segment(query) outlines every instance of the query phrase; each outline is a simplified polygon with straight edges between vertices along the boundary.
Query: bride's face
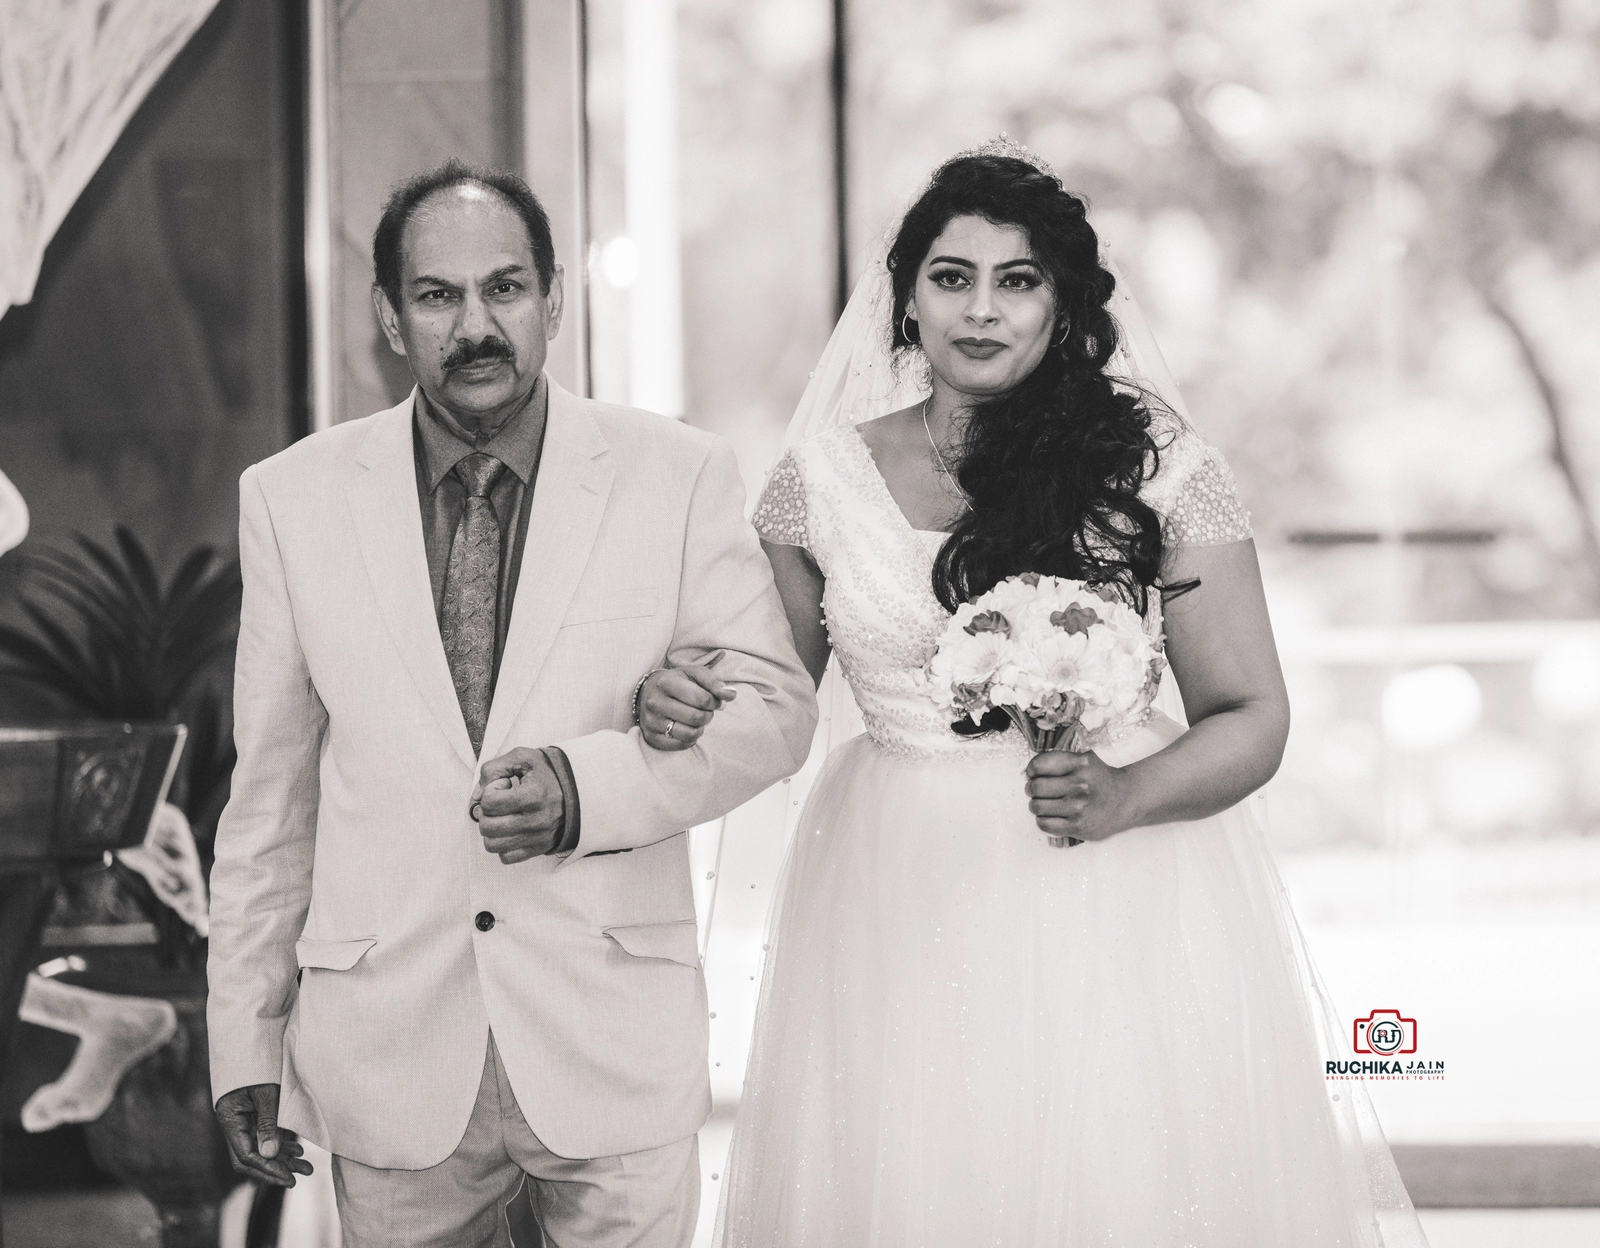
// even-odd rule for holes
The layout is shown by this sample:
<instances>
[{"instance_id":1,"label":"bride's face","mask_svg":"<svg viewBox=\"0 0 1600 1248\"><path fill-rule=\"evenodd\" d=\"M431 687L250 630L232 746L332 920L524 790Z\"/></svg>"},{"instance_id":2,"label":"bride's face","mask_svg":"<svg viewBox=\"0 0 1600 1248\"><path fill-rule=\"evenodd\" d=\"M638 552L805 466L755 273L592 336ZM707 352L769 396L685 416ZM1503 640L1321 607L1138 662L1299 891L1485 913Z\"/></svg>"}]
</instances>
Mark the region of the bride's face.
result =
<instances>
[{"instance_id":1,"label":"bride's face","mask_svg":"<svg viewBox=\"0 0 1600 1248\"><path fill-rule=\"evenodd\" d=\"M988 397L1010 390L1032 372L1049 348L1055 323L1055 299L1045 271L1033 257L1027 232L1018 226L997 225L977 215L953 218L929 249L920 267L907 314L917 322L922 346L936 375L956 392L975 397Z\"/></svg>"}]
</instances>

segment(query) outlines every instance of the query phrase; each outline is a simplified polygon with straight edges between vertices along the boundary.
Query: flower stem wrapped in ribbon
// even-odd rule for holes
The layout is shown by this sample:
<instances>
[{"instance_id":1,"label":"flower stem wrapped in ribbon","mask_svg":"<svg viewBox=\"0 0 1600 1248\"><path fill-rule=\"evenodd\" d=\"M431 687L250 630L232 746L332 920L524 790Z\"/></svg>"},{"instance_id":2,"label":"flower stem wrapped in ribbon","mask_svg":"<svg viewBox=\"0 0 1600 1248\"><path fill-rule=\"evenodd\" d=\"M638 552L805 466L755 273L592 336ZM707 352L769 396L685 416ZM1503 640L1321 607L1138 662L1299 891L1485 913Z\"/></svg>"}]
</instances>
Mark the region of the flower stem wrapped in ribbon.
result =
<instances>
[{"instance_id":1,"label":"flower stem wrapped in ribbon","mask_svg":"<svg viewBox=\"0 0 1600 1248\"><path fill-rule=\"evenodd\" d=\"M1161 639L1146 632L1140 615L1110 588L1069 579L1026 573L1008 578L956 610L925 670L929 692L936 706L977 723L994 710L1002 710L1015 724L1033 751L1089 752L1147 719L1165 663ZM1077 844L1076 838L1050 835L1051 845Z\"/></svg>"}]
</instances>

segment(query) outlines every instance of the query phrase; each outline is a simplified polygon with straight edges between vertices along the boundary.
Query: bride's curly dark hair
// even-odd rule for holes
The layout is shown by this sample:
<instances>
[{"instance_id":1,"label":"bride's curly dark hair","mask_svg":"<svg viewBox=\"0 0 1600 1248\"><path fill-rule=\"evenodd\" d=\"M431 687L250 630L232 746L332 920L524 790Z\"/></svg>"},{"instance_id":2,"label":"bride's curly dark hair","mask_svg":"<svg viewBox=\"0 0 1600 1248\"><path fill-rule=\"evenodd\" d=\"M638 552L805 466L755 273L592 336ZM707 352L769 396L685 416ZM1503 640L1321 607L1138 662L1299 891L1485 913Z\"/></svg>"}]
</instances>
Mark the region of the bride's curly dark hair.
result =
<instances>
[{"instance_id":1,"label":"bride's curly dark hair","mask_svg":"<svg viewBox=\"0 0 1600 1248\"><path fill-rule=\"evenodd\" d=\"M939 552L933 571L933 592L948 611L1007 577L1030 571L1115 587L1142 612L1158 579L1164 551L1160 517L1140 496L1140 487L1156 470L1160 451L1151 431L1151 400L1109 380L1104 370L1118 343L1118 327L1106 309L1116 278L1099 263L1098 237L1087 219L1085 201L1065 189L1058 179L1017 158L966 155L946 162L904 218L887 257L893 285L893 345L897 353L915 348L904 319L921 265L938 237L953 218L973 215L1023 230L1055 296L1056 320L1051 346L1032 373L1007 393L973 404L964 423L956 479L973 502Z\"/></svg>"}]
</instances>

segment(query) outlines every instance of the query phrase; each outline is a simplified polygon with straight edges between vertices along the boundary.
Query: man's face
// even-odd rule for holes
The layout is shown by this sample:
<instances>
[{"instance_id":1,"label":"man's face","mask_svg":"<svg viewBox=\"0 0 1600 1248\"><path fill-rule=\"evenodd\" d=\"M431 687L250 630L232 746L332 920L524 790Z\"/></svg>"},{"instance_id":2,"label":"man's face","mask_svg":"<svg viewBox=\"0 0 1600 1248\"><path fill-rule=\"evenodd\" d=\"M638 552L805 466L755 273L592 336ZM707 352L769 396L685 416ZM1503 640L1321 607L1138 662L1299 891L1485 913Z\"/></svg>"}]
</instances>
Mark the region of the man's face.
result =
<instances>
[{"instance_id":1,"label":"man's face","mask_svg":"<svg viewBox=\"0 0 1600 1248\"><path fill-rule=\"evenodd\" d=\"M426 199L411 216L402 239L400 301L395 307L382 290L374 288L374 303L391 348L406 358L416 382L429 399L469 428L493 428L524 403L534 387L561 319L563 270L557 264L548 294L541 293L528 231L515 209L496 193L471 183L445 188Z\"/></svg>"}]
</instances>

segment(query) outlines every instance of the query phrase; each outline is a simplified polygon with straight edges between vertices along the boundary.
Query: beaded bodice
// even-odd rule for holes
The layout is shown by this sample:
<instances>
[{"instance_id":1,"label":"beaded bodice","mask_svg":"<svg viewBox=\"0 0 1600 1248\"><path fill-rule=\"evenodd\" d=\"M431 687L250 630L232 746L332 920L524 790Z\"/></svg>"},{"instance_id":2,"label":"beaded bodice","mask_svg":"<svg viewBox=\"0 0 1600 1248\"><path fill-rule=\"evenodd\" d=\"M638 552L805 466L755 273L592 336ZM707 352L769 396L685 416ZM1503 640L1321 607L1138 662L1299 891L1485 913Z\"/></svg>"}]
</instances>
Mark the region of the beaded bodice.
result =
<instances>
[{"instance_id":1,"label":"beaded bodice","mask_svg":"<svg viewBox=\"0 0 1600 1248\"><path fill-rule=\"evenodd\" d=\"M772 471L753 516L754 526L766 541L802 547L814 558L826 581L821 610L837 660L861 710L867 733L886 752L909 756L980 757L1026 753L1026 744L1016 731L968 738L951 732L947 714L935 708L923 686L923 670L950 618L930 587L933 563L946 534L914 529L896 504L866 445L853 425L843 424L787 451ZM1168 544L1220 544L1252 536L1224 459L1184 425L1165 444L1158 475L1147 484L1144 497L1163 518ZM1160 630L1159 595L1152 594L1147 629Z\"/></svg>"}]
</instances>

